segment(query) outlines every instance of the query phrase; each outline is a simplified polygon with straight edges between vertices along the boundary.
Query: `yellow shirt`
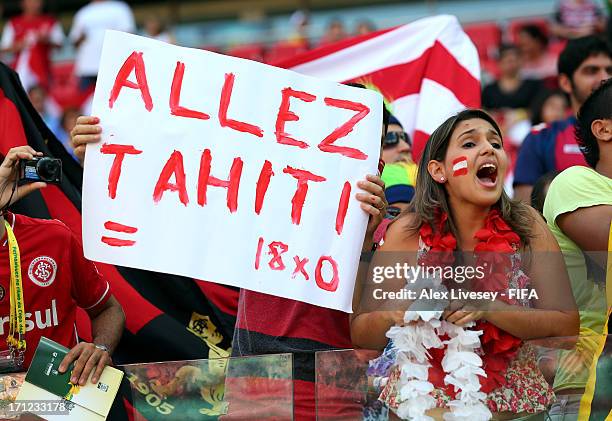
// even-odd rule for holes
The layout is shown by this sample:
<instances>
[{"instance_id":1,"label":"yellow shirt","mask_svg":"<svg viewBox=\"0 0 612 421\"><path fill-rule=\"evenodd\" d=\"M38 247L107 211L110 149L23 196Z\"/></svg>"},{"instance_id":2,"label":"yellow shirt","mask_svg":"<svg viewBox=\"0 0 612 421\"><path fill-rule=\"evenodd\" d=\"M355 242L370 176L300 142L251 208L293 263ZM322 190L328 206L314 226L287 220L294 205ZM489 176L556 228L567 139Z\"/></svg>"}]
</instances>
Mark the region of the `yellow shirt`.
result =
<instances>
[{"instance_id":1,"label":"yellow shirt","mask_svg":"<svg viewBox=\"0 0 612 421\"><path fill-rule=\"evenodd\" d=\"M595 349L590 344L597 344L595 335L602 334L606 318L606 297L604 283L595 283L593 279L589 279L586 261L579 246L560 230L556 222L558 216L582 208L600 205L612 205L612 179L601 175L591 168L576 166L567 169L557 176L550 185L545 202L543 212L549 228L554 235L563 253L569 276L574 297L580 313L580 337L576 348L568 351L564 350L559 352L559 363L553 387L557 391L570 388L584 388L587 382L590 366ZM609 227L600 227L607 231Z\"/></svg>"}]
</instances>

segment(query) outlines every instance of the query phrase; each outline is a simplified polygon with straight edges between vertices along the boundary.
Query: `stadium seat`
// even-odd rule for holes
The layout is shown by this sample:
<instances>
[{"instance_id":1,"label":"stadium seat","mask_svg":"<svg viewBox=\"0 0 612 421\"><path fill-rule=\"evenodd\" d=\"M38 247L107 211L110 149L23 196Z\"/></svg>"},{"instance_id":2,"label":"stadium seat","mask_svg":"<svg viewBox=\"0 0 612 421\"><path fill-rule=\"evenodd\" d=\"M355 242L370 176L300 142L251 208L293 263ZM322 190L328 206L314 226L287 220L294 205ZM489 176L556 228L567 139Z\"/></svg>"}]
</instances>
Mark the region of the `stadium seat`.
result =
<instances>
[{"instance_id":1,"label":"stadium seat","mask_svg":"<svg viewBox=\"0 0 612 421\"><path fill-rule=\"evenodd\" d=\"M465 25L464 28L465 33L469 36L476 47L480 58L483 59L490 59L494 57L501 43L502 35L500 27L494 22L488 22L486 23L482 23Z\"/></svg>"},{"instance_id":2,"label":"stadium seat","mask_svg":"<svg viewBox=\"0 0 612 421\"><path fill-rule=\"evenodd\" d=\"M265 63L274 63L290 58L303 52L307 50L307 45L303 43L298 43L287 41L281 41L276 44L270 47L270 48L265 55Z\"/></svg>"},{"instance_id":3,"label":"stadium seat","mask_svg":"<svg viewBox=\"0 0 612 421\"><path fill-rule=\"evenodd\" d=\"M71 61L67 62L62 62L54 63L51 70L52 76L52 82L49 94L61 108L64 109L68 107L79 107L82 103L84 99L84 94L79 91L79 86L78 79L74 74L74 62Z\"/></svg>"},{"instance_id":4,"label":"stadium seat","mask_svg":"<svg viewBox=\"0 0 612 421\"><path fill-rule=\"evenodd\" d=\"M549 43L548 48L549 52L554 55L558 57L565 47L568 41L564 40L557 40Z\"/></svg>"},{"instance_id":5,"label":"stadium seat","mask_svg":"<svg viewBox=\"0 0 612 421\"><path fill-rule=\"evenodd\" d=\"M260 44L246 44L244 45L240 45L229 48L226 52L226 54L237 57L257 61L263 61L263 46Z\"/></svg>"}]
</instances>

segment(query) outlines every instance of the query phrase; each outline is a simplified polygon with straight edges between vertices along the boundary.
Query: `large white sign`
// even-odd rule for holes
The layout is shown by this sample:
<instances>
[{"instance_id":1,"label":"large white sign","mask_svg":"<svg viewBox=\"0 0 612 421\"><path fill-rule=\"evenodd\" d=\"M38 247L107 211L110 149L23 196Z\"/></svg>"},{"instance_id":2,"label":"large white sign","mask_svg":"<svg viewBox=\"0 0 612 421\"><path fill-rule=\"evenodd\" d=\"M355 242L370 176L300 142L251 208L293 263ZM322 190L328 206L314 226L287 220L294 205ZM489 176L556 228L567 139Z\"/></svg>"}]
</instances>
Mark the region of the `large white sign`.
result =
<instances>
[{"instance_id":1,"label":"large white sign","mask_svg":"<svg viewBox=\"0 0 612 421\"><path fill-rule=\"evenodd\" d=\"M382 97L375 92L321 80L255 62L194 49L180 47L111 30L106 35L93 104L93 114L99 116L103 129L102 142L87 147L83 192L83 238L86 258L97 261L180 275L226 284L350 312L353 287L368 216L356 202L357 181L377 171L382 117Z\"/></svg>"}]
</instances>

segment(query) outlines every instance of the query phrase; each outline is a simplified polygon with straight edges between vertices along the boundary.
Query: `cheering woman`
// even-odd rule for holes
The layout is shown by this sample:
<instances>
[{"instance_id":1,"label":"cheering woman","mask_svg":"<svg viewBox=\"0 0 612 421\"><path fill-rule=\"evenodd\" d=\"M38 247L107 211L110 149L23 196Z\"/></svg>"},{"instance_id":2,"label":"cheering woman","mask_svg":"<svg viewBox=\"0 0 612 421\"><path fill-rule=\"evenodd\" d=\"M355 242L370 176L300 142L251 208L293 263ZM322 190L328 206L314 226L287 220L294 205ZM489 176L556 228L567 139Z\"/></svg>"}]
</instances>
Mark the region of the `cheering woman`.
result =
<instances>
[{"instance_id":1,"label":"cheering woman","mask_svg":"<svg viewBox=\"0 0 612 421\"><path fill-rule=\"evenodd\" d=\"M394 308L387 301L376 308L370 304L381 294L368 295L367 281L358 282L351 321L351 335L355 347L384 350L380 358L371 362L370 373L381 393L380 398L402 419L484 420L489 419L527 419L544 412L555 397L537 366L533 348L525 341L538 338L569 337L578 335L579 319L565 267L556 241L537 212L521 202L511 201L502 188L508 165L501 132L493 118L483 111L468 109L445 121L430 137L419 165L415 197L410 206L388 229L382 246L374 255L369 267L396 266L398 259L413 266L457 268L458 264L480 267L482 276L458 280L456 274L420 278L407 283L407 287L420 294L417 288L439 291L455 291L441 308L438 301L417 300L421 295ZM458 290L489 293L478 297L496 297L485 305L483 300L452 299ZM397 275L396 281L406 283L405 275Z\"/></svg>"}]
</instances>

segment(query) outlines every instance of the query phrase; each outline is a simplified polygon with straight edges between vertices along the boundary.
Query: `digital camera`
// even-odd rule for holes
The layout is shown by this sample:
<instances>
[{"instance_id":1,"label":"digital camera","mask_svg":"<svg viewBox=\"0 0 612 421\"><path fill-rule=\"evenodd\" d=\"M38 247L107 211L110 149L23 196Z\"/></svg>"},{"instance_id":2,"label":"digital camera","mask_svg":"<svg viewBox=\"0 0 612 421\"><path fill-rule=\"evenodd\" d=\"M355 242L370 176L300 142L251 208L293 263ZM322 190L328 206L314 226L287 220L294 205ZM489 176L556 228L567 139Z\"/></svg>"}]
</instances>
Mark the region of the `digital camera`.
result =
<instances>
[{"instance_id":1,"label":"digital camera","mask_svg":"<svg viewBox=\"0 0 612 421\"><path fill-rule=\"evenodd\" d=\"M61 184L62 174L62 163L60 159L51 158L49 157L34 157L32 160L20 160L20 182L22 183L43 182L57 184Z\"/></svg>"}]
</instances>

